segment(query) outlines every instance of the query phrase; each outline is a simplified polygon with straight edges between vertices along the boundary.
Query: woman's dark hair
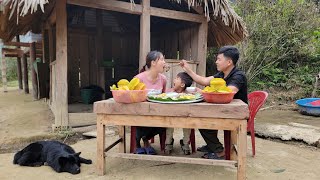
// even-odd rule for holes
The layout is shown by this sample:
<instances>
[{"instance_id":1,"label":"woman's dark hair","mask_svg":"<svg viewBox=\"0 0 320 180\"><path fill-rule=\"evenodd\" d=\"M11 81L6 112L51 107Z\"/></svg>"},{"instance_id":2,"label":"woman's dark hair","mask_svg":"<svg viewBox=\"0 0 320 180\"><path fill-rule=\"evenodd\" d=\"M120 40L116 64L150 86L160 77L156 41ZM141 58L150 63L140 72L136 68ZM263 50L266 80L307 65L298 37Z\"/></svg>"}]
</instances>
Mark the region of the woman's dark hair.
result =
<instances>
[{"instance_id":1,"label":"woman's dark hair","mask_svg":"<svg viewBox=\"0 0 320 180\"><path fill-rule=\"evenodd\" d=\"M220 48L218 52L218 54L222 54L226 57L230 58L232 61L234 65L236 65L239 58L239 54L240 54L237 48L233 46L225 46L221 48Z\"/></svg>"},{"instance_id":2,"label":"woman's dark hair","mask_svg":"<svg viewBox=\"0 0 320 180\"><path fill-rule=\"evenodd\" d=\"M185 72L181 72L177 74L177 78L178 76L185 85L184 89L186 89L186 88L191 86L193 82L193 80L190 75L189 75Z\"/></svg>"},{"instance_id":3,"label":"woman's dark hair","mask_svg":"<svg viewBox=\"0 0 320 180\"><path fill-rule=\"evenodd\" d=\"M154 61L158 60L163 54L161 52L157 51L151 51L147 54L146 59L146 63L140 71L140 73L146 71L146 67L149 68L151 67L151 62Z\"/></svg>"}]
</instances>

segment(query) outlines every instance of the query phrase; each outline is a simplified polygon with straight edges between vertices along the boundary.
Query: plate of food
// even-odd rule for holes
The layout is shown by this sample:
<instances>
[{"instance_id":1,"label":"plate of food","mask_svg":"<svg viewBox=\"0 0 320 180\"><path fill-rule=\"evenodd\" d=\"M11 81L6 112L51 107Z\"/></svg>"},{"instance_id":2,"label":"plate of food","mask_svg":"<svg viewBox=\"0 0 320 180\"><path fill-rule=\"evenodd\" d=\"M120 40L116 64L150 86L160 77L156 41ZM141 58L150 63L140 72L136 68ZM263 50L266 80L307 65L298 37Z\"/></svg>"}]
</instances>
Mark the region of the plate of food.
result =
<instances>
[{"instance_id":1,"label":"plate of food","mask_svg":"<svg viewBox=\"0 0 320 180\"><path fill-rule=\"evenodd\" d=\"M199 102L203 101L203 98L201 94L199 93L194 94L186 93L182 93L171 92L167 93L164 93L156 95L148 95L147 100L151 102L161 103L174 104L181 103L179 104L186 103L192 103Z\"/></svg>"}]
</instances>

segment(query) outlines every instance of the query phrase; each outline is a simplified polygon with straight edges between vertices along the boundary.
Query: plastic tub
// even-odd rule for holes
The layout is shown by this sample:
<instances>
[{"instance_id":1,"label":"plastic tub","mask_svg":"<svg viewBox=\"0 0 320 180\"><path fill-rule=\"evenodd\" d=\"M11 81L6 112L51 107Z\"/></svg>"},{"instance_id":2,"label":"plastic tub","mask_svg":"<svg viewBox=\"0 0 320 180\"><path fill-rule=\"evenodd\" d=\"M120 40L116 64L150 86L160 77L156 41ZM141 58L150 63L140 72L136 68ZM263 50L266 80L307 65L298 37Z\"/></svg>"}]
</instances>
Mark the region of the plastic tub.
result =
<instances>
[{"instance_id":1,"label":"plastic tub","mask_svg":"<svg viewBox=\"0 0 320 180\"><path fill-rule=\"evenodd\" d=\"M310 103L314 101L320 100L320 98L306 98L298 100L296 102L297 106L298 104L299 110L299 111L301 114L315 116L320 117L320 106L314 106L311 104Z\"/></svg>"},{"instance_id":2,"label":"plastic tub","mask_svg":"<svg viewBox=\"0 0 320 180\"><path fill-rule=\"evenodd\" d=\"M226 104L231 102L232 101L235 94L234 92L228 93L224 93L208 92L201 92L203 97L205 101L209 103Z\"/></svg>"},{"instance_id":3,"label":"plastic tub","mask_svg":"<svg viewBox=\"0 0 320 180\"><path fill-rule=\"evenodd\" d=\"M113 97L116 102L123 103L133 103L146 101L148 90L111 90Z\"/></svg>"}]
</instances>

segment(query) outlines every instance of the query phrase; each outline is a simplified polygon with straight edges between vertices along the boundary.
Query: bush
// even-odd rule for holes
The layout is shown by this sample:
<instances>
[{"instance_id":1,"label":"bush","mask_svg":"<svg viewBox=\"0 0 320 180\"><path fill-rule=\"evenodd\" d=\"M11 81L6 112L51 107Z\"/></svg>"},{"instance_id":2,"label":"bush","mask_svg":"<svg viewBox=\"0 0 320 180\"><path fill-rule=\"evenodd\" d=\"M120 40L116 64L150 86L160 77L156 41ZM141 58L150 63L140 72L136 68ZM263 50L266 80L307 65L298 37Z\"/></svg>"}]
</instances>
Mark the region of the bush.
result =
<instances>
[{"instance_id":1,"label":"bush","mask_svg":"<svg viewBox=\"0 0 320 180\"><path fill-rule=\"evenodd\" d=\"M311 93L314 77L320 70L320 15L316 5L313 1L295 0L258 0L254 1L240 0L234 3L235 9L239 15L243 18L247 26L249 34L249 38L240 44L241 59L238 64L246 73L250 85L250 89L263 89L271 87L278 87L285 90L301 87L305 89L307 95Z\"/></svg>"},{"instance_id":2,"label":"bush","mask_svg":"<svg viewBox=\"0 0 320 180\"><path fill-rule=\"evenodd\" d=\"M7 72L7 81L12 81L17 80L17 63L16 58L6 58ZM2 84L2 64L0 60L0 84Z\"/></svg>"}]
</instances>

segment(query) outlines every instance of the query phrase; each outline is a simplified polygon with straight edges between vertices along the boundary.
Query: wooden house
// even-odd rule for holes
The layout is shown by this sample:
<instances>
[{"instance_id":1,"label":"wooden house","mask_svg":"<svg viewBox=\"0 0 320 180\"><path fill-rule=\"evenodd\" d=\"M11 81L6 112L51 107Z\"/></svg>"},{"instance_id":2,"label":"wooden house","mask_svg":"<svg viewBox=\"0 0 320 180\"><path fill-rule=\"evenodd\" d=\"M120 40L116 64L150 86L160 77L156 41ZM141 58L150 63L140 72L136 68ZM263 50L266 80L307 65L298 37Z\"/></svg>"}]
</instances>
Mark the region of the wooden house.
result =
<instances>
[{"instance_id":1,"label":"wooden house","mask_svg":"<svg viewBox=\"0 0 320 180\"><path fill-rule=\"evenodd\" d=\"M90 0L46 0L42 1L32 0L2 0L1 5L2 13L0 13L0 37L5 43L9 43L16 35L23 34L29 31L42 34L41 52L34 56L41 56L42 62L47 65L42 68L48 69L50 73L49 93L48 94L49 104L55 116L55 122L54 127L61 128L95 123L94 115L89 109L86 113L69 111L71 106L81 101L81 88L92 84L102 86L107 92L110 85L123 78L131 79L145 63L145 57L150 50L158 50L164 53L167 62L174 67L166 74L169 80L168 86L170 86L173 78L181 69L173 66L181 59L189 60L196 72L201 75L205 75L207 47L234 44L244 39L247 34L245 26L241 19L234 11L226 0ZM45 83L39 80L39 84Z\"/></svg>"}]
</instances>

